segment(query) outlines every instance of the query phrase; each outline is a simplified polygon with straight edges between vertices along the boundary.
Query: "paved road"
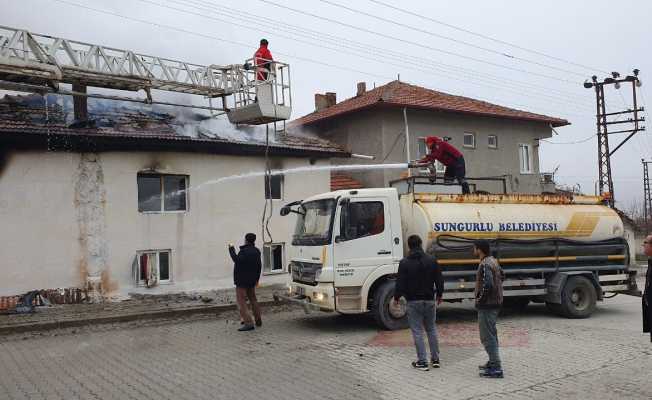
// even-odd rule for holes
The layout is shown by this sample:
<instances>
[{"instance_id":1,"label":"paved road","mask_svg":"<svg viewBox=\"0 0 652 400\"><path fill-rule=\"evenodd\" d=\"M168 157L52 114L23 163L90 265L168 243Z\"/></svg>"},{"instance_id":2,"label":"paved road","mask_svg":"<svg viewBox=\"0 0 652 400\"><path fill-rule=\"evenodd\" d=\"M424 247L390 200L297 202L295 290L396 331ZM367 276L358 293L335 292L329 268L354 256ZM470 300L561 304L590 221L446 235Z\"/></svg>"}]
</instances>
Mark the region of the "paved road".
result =
<instances>
[{"instance_id":1,"label":"paved road","mask_svg":"<svg viewBox=\"0 0 652 400\"><path fill-rule=\"evenodd\" d=\"M525 312L506 314L499 322L506 379L487 380L477 377L477 365L486 360L478 342L473 310L467 305L444 306L440 311L439 327L442 345L442 369L425 372L413 370L409 365L415 356L408 331L379 332L368 318L341 316L321 313L305 315L300 310L286 309L267 315L262 329L247 333L236 332L235 315L153 323L94 327L37 335L0 337L0 399L410 399L619 399L652 399L652 345L649 338L640 333L640 299L620 295L605 302L589 320L568 320L549 315L543 306L530 306Z\"/></svg>"}]
</instances>

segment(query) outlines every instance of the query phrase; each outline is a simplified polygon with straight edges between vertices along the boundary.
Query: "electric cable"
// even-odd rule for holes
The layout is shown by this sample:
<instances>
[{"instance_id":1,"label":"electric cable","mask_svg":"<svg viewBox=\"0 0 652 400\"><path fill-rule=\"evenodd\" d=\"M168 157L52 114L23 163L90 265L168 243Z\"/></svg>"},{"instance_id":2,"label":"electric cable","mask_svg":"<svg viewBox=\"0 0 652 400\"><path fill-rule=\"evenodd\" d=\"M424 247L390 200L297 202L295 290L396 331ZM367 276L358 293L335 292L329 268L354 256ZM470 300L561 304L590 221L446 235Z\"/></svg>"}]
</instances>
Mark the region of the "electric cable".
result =
<instances>
[{"instance_id":1,"label":"electric cable","mask_svg":"<svg viewBox=\"0 0 652 400\"><path fill-rule=\"evenodd\" d=\"M388 39L434 51L461 58L476 62L482 63L496 67L507 69L512 71L524 73L575 85L581 84L577 81L573 81L554 76L526 70L505 65L486 60L473 57L437 48L420 43L364 28L337 20L283 5L270 0L258 0L258 1L283 9L322 20L345 27Z\"/></svg>"},{"instance_id":2,"label":"electric cable","mask_svg":"<svg viewBox=\"0 0 652 400\"><path fill-rule=\"evenodd\" d=\"M390 19L375 15L370 13L328 0L316 0L318 1L339 8L343 9L388 23L405 28L431 36L450 41L470 47L512 59L546 68L551 69L569 74L585 77L585 74L558 67L506 53L478 45L468 42L443 35Z\"/></svg>"},{"instance_id":3,"label":"electric cable","mask_svg":"<svg viewBox=\"0 0 652 400\"><path fill-rule=\"evenodd\" d=\"M609 72L604 70L571 61L532 49L483 34L476 32L448 23L411 11L395 6L379 0L366 0L371 2L403 13L409 15L453 29L478 37L501 44L505 45L527 52L558 61L586 69L591 71L602 72L608 74Z\"/></svg>"},{"instance_id":4,"label":"electric cable","mask_svg":"<svg viewBox=\"0 0 652 400\"><path fill-rule=\"evenodd\" d=\"M186 13L208 19L230 24L248 29L255 29L264 33L274 35L313 46L315 43L270 31L264 30L256 26L252 27L231 21L209 16L204 13L196 12L163 4L150 0L136 0L138 1L169 9ZM387 65L391 65L414 70L435 76L441 75L433 73L431 69L437 69L444 74L450 74L450 72L438 67L428 64L429 69L417 68L413 63L405 64L388 63L387 61L376 57L363 56L356 52L344 51L339 49L326 46L321 43L319 47L347 54ZM526 94L521 90L504 87L486 83L475 82L449 75L443 75L449 78L463 82L498 90L508 91L523 97L535 97L532 95ZM581 106L575 101L567 101L563 98L542 93L538 93L536 97L543 97L558 101L566 102L572 107L579 111ZM204 8L203 11L214 12L214 10ZM400 57L398 62L404 62L404 57ZM177 5L180 2L176 1ZM169 1L175 2L174 0Z\"/></svg>"}]
</instances>

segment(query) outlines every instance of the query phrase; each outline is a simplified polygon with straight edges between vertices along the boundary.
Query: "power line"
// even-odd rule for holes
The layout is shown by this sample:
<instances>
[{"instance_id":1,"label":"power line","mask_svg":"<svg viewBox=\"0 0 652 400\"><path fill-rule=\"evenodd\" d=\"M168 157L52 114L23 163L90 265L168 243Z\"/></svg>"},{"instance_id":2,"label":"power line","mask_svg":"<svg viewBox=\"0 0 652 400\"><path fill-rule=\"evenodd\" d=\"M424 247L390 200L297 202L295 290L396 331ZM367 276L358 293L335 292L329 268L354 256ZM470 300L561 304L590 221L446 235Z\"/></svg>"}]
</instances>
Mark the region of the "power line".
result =
<instances>
[{"instance_id":1,"label":"power line","mask_svg":"<svg viewBox=\"0 0 652 400\"><path fill-rule=\"evenodd\" d=\"M373 3L416 17L466 33L478 37L501 44L505 45L527 52L575 66L598 72L609 73L609 72L596 68L570 61L535 50L483 34L476 32L448 23L411 11L391 5L379 0L367 0Z\"/></svg>"},{"instance_id":2,"label":"power line","mask_svg":"<svg viewBox=\"0 0 652 400\"><path fill-rule=\"evenodd\" d=\"M469 56L429 46L416 42L400 38L390 35L368 29L349 24L336 20L312 13L300 10L273 2L269 0L258 0L258 1L300 14L309 16L332 23L388 39L393 40L438 52L458 57L477 62L483 63L497 67L541 77L575 85L579 84L579 82L565 79L549 75L521 69Z\"/></svg>"},{"instance_id":3,"label":"power line","mask_svg":"<svg viewBox=\"0 0 652 400\"><path fill-rule=\"evenodd\" d=\"M465 83L469 83L494 89L509 91L521 96L528 97L533 97L526 94L520 89L512 89L485 83L478 83L450 75L450 72L436 67L429 63L430 69L416 68L413 63L401 64L390 63L386 60L375 57L369 57L354 53L326 46L321 43L319 45L323 48L377 62L402 68L406 68L436 76L441 74L434 74L431 69L438 69L440 71L448 77ZM228 20L208 16L203 12L210 12L224 15L216 11L212 8L206 8L202 2L198 7L197 2L193 3L189 0L180 3L184 6L203 11L199 13L158 3L150 0L137 0L142 2L152 4L156 6L182 12L201 17L250 29L250 27ZM281 34L277 31L266 31L255 25L254 29L270 34L307 44L313 45L314 43ZM577 102L573 102L556 96L537 92L537 97L543 97L567 103L580 110ZM404 58L410 55L402 54L402 58L397 61L404 63ZM335 36L338 40L338 45L344 38ZM179 5L180 1L169 0ZM366 52L369 54L376 54L376 52ZM249 21L253 14L249 14Z\"/></svg>"},{"instance_id":4,"label":"power line","mask_svg":"<svg viewBox=\"0 0 652 400\"><path fill-rule=\"evenodd\" d=\"M584 73L577 72L528 59L509 54L485 47L436 33L390 19L379 16L357 9L350 7L328 0L316 0L318 1L339 8L372 18L388 23L405 28L431 36L447 40L452 42L488 52L494 54L531 64L579 76L585 76Z\"/></svg>"},{"instance_id":5,"label":"power line","mask_svg":"<svg viewBox=\"0 0 652 400\"><path fill-rule=\"evenodd\" d=\"M217 36L197 32L173 26L145 20L128 16L114 12L100 9L77 3L67 0L50 0L57 2L84 9L140 23L151 25L159 28L163 28L182 33L222 42L241 47L251 48L251 43L244 43L222 38ZM389 80L393 79L393 77L373 73L333 64L328 63L321 60L317 60L282 52L276 52L277 54L303 61L333 68Z\"/></svg>"},{"instance_id":6,"label":"power line","mask_svg":"<svg viewBox=\"0 0 652 400\"><path fill-rule=\"evenodd\" d=\"M584 99L585 97L569 92L557 89L506 78L455 65L451 65L432 60L390 50L351 40L351 39L301 27L251 13L224 6L214 2L205 2L211 6L204 9L213 13L246 20L258 20L258 23L273 24L274 33L280 30L294 34L311 37L319 41L320 46L325 40L335 45L374 55L383 54L401 62L405 63L407 58L417 60L432 69L433 65L438 65L445 69L447 73L457 73L479 78L504 82L516 86L540 88L548 92L552 91L565 96L570 96ZM206 6L204 2L197 0L186 0L180 4L190 7L198 7ZM243 16L235 17L228 12ZM175 4L181 2L172 0ZM220 8L227 11L219 11ZM158 4L162 7L166 6ZM545 95L549 97L555 96Z\"/></svg>"},{"instance_id":7,"label":"power line","mask_svg":"<svg viewBox=\"0 0 652 400\"><path fill-rule=\"evenodd\" d=\"M539 140L550 144L559 145L569 145L583 143L588 141L596 137L596 133L586 138L577 141L567 142L554 142L544 139L539 139Z\"/></svg>"},{"instance_id":8,"label":"power line","mask_svg":"<svg viewBox=\"0 0 652 400\"><path fill-rule=\"evenodd\" d=\"M101 14L108 15L123 19L173 31L203 38L222 42L241 47L251 48L251 44L244 43L222 38L217 36L193 31L165 24L150 21L128 16L122 14L85 5L66 0L52 0L63 4L96 12ZM359 70L343 66L309 58L282 52L275 52L278 54L293 59L332 68L374 77L380 78L393 81L394 77L386 76L366 71ZM486 97L484 101L503 102L500 100L494 100ZM515 106L527 108L529 107L512 102ZM557 110L550 110L557 113ZM569 115L572 113L564 112ZM541 106L537 108L543 109Z\"/></svg>"}]
</instances>

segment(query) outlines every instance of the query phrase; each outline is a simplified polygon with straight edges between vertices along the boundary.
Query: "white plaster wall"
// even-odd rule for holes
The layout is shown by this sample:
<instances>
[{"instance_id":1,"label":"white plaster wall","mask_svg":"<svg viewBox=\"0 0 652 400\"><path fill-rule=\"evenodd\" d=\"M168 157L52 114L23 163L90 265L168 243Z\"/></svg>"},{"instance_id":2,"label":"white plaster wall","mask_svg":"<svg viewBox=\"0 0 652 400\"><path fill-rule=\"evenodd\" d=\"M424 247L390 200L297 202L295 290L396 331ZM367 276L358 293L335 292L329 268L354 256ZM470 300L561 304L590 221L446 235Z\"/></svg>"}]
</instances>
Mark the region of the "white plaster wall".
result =
<instances>
[{"instance_id":1,"label":"white plaster wall","mask_svg":"<svg viewBox=\"0 0 652 400\"><path fill-rule=\"evenodd\" d=\"M130 292L162 292L209 289L232 286L232 264L226 249L228 243L240 244L245 233L254 231L259 237L258 246L262 247L260 222L264 203L264 182L262 176L205 186L199 190L191 190L188 196L188 212L182 213L145 214L137 212L137 172L152 168L161 173L189 175L189 184L193 187L220 177L264 169L264 159L259 157L231 156L179 153L116 152L100 154L106 193L105 215L106 221L105 231L108 255L104 283L114 294L124 295ZM21 153L12 154L0 179L0 215L3 221L0 231L0 263L5 274L0 281L0 295L16 294L31 289L76 286L83 284L80 262L79 230L74 202L74 176L80 160L79 154L61 153ZM287 175L284 181L284 199L274 201L274 216L270 224L274 241L289 244L295 218L278 216L281 204L330 190L330 175L327 171L307 174ZM171 263L172 283L154 289L136 288L132 275L132 262L137 250L172 249ZM285 168L310 165L308 159L286 158L277 161ZM260 284L285 281L288 274L264 276ZM316 165L327 165L329 160L318 161ZM286 260L291 256L286 246Z\"/></svg>"},{"instance_id":2,"label":"white plaster wall","mask_svg":"<svg viewBox=\"0 0 652 400\"><path fill-rule=\"evenodd\" d=\"M83 283L79 256L80 252L79 235L74 204L74 185L75 171L79 163L80 154L66 153L23 152L10 154L0 173L0 296L19 294L31 289L79 286Z\"/></svg>"}]
</instances>

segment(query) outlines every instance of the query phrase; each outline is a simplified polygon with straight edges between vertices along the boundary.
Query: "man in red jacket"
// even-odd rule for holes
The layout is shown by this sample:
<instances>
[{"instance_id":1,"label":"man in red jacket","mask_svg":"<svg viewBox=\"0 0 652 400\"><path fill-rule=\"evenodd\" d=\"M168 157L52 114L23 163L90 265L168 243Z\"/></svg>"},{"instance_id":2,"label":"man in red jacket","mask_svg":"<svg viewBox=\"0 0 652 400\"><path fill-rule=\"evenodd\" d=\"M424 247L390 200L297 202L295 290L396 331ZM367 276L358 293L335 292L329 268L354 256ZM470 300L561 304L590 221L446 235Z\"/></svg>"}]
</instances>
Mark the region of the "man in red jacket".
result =
<instances>
[{"instance_id":1,"label":"man in red jacket","mask_svg":"<svg viewBox=\"0 0 652 400\"><path fill-rule=\"evenodd\" d=\"M470 193L469 186L465 179L465 162L462 153L456 148L439 137L435 136L430 136L426 138L426 144L431 152L418 162L430 164L438 161L446 166L444 177L445 182L449 183L456 179L461 184L464 195Z\"/></svg>"},{"instance_id":2,"label":"man in red jacket","mask_svg":"<svg viewBox=\"0 0 652 400\"><path fill-rule=\"evenodd\" d=\"M272 67L273 58L271 53L268 48L268 41L265 39L261 39L259 49L255 52L254 57L254 63L256 67L256 79L262 81L267 80Z\"/></svg>"}]
</instances>

